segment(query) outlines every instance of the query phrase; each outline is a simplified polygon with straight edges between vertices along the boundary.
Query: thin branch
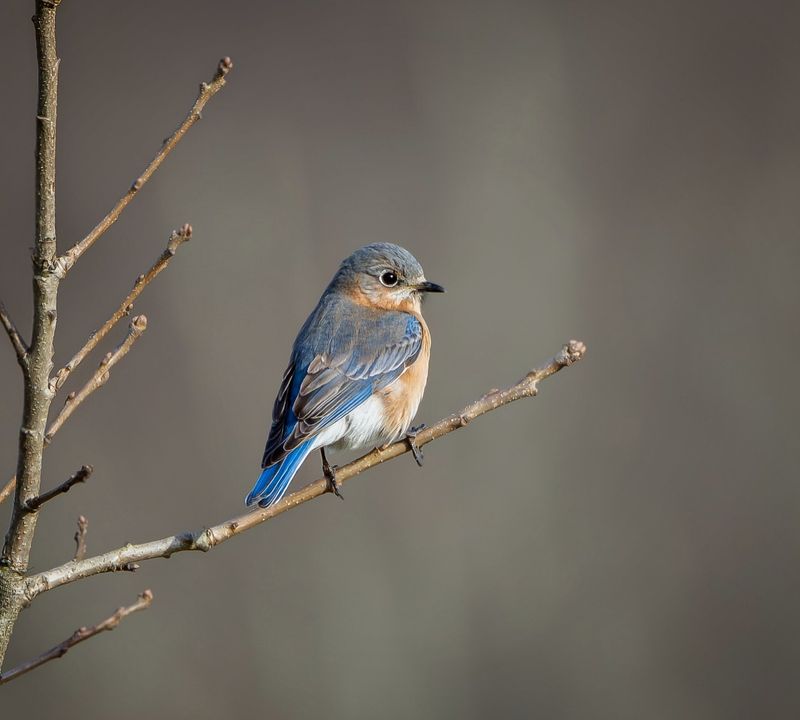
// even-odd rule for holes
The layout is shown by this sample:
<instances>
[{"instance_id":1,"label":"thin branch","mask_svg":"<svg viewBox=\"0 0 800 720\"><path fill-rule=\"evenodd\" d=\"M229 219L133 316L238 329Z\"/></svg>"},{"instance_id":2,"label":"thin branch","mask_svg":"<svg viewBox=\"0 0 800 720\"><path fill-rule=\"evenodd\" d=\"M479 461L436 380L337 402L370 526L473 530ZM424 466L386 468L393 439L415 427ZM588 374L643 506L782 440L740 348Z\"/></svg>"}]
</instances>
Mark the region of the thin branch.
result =
<instances>
[{"instance_id":1,"label":"thin branch","mask_svg":"<svg viewBox=\"0 0 800 720\"><path fill-rule=\"evenodd\" d=\"M226 83L226 76L234 65L229 56L220 60L215 74L210 83L201 83L198 96L185 119L172 135L166 139L159 150L146 168L108 214L80 241L67 251L59 260L62 274L66 274L80 257L93 245L95 241L111 227L134 197L160 166L164 160L189 130L201 117L201 113L206 104Z\"/></svg>"},{"instance_id":2,"label":"thin branch","mask_svg":"<svg viewBox=\"0 0 800 720\"><path fill-rule=\"evenodd\" d=\"M2 504L13 492L16 486L16 476L13 476L3 487L0 491L0 504Z\"/></svg>"},{"instance_id":3,"label":"thin branch","mask_svg":"<svg viewBox=\"0 0 800 720\"><path fill-rule=\"evenodd\" d=\"M1 300L0 303L0 321L8 335L17 357L18 362L24 371L27 367L29 348L23 340L16 326L7 311Z\"/></svg>"},{"instance_id":4,"label":"thin branch","mask_svg":"<svg viewBox=\"0 0 800 720\"><path fill-rule=\"evenodd\" d=\"M88 530L88 520L85 516L80 515L77 520L77 529L74 538L76 545L76 549L72 560L79 561L85 558L87 550L86 537Z\"/></svg>"},{"instance_id":5,"label":"thin branch","mask_svg":"<svg viewBox=\"0 0 800 720\"><path fill-rule=\"evenodd\" d=\"M65 481L56 487L38 496L27 501L26 506L29 511L36 511L45 503L59 495L67 492L76 484L85 482L92 473L94 468L90 465L84 465Z\"/></svg>"},{"instance_id":6,"label":"thin branch","mask_svg":"<svg viewBox=\"0 0 800 720\"><path fill-rule=\"evenodd\" d=\"M123 619L136 612L147 609L152 604L153 594L151 590L147 589L139 595L138 600L130 606L120 608L112 615L96 625L89 627L82 627L77 630L67 639L36 658L27 662L0 675L0 685L7 683L48 662L62 657L73 647L103 632L115 629Z\"/></svg>"},{"instance_id":7,"label":"thin branch","mask_svg":"<svg viewBox=\"0 0 800 720\"><path fill-rule=\"evenodd\" d=\"M166 268L176 253L178 247L192 237L192 226L185 223L180 229L171 233L167 246L160 256L146 273L138 276L132 289L109 319L104 323L100 329L91 334L84 346L73 356L69 362L50 379L50 388L54 391L60 388L71 374L85 358L107 335L118 322L132 311L134 302L145 288L160 272Z\"/></svg>"},{"instance_id":8,"label":"thin branch","mask_svg":"<svg viewBox=\"0 0 800 720\"><path fill-rule=\"evenodd\" d=\"M146 315L134 316L129 326L128 334L121 344L112 352L106 354L96 371L83 387L76 393L70 393L60 413L49 427L45 436L45 442L48 444L64 423L84 400L96 390L103 386L109 378L111 368L125 356L135 342L143 333L147 326Z\"/></svg>"},{"instance_id":9,"label":"thin branch","mask_svg":"<svg viewBox=\"0 0 800 720\"><path fill-rule=\"evenodd\" d=\"M69 394L61 411L47 430L44 437L44 448L48 446L57 432L80 404L97 389L106 383L109 378L110 369L129 351L133 344L141 335L147 327L147 318L143 315L133 317L126 339L112 352L108 352L93 375L80 391ZM0 491L0 505L9 496L16 486L16 476L13 476Z\"/></svg>"},{"instance_id":10,"label":"thin branch","mask_svg":"<svg viewBox=\"0 0 800 720\"><path fill-rule=\"evenodd\" d=\"M29 601L40 594L60 586L99 574L124 569L131 563L162 557L167 559L174 553L188 551L207 551L231 538L295 507L331 491L328 481L322 478L293 493L275 505L244 514L203 530L186 532L137 545L129 544L103 554L80 561L74 561L29 577L26 582L25 594ZM582 359L587 349L581 341L569 341L557 355L544 365L531 371L516 384L502 390L493 390L462 410L419 432L415 439L416 446L422 446L465 426L477 417L520 399L537 395L539 382ZM377 449L336 470L336 482L340 484L375 466L410 451L409 441L403 440L382 449Z\"/></svg>"}]
</instances>

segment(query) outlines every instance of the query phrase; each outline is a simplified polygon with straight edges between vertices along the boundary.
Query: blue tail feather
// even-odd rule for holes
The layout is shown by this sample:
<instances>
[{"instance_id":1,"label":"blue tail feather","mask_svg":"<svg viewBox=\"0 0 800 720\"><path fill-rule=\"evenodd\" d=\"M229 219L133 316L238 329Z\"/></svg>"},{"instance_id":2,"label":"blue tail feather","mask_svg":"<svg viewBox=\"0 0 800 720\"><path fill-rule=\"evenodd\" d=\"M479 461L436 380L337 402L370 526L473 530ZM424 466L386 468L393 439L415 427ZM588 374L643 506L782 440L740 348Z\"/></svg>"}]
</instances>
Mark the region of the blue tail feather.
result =
<instances>
[{"instance_id":1,"label":"blue tail feather","mask_svg":"<svg viewBox=\"0 0 800 720\"><path fill-rule=\"evenodd\" d=\"M312 449L310 440L297 447L284 458L281 462L266 468L262 472L254 487L247 496L245 501L248 506L258 503L263 508L278 502L282 498L290 483L300 466Z\"/></svg>"}]
</instances>

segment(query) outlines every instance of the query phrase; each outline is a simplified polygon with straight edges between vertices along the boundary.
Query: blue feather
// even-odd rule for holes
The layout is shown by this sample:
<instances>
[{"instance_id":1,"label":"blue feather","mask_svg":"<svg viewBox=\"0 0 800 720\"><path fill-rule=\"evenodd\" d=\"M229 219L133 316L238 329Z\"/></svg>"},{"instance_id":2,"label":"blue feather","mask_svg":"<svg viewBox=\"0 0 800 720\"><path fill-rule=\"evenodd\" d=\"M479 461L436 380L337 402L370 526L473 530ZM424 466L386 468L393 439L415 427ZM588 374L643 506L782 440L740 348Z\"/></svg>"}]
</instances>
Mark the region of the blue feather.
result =
<instances>
[{"instance_id":1,"label":"blue feather","mask_svg":"<svg viewBox=\"0 0 800 720\"><path fill-rule=\"evenodd\" d=\"M296 448L285 457L281 462L266 468L262 472L254 487L247 496L245 501L247 506L251 506L257 502L263 508L278 502L284 495L290 483L300 466L312 449L313 440L309 440Z\"/></svg>"}]
</instances>

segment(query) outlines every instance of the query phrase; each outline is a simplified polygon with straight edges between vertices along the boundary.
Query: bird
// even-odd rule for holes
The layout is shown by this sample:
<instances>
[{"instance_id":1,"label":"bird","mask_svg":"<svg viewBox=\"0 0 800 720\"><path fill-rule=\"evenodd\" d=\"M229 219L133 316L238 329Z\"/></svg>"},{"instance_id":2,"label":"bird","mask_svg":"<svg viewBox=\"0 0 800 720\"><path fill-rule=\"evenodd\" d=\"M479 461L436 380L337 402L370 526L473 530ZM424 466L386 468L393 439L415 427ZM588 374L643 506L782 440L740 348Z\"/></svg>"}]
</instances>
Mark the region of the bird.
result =
<instances>
[{"instance_id":1,"label":"bird","mask_svg":"<svg viewBox=\"0 0 800 720\"><path fill-rule=\"evenodd\" d=\"M321 452L322 468L331 491L341 497L333 466L328 463L326 448L334 450L383 447L406 436L419 466L423 459L413 439L418 428L411 428L427 382L431 342L430 332L421 312L424 295L446 291L440 284L428 281L419 262L407 249L393 243L375 243L363 246L344 259L297 336L273 406L272 421L261 463L261 474L245 500L247 506L269 507L280 500L306 457L318 448Z\"/></svg>"}]
</instances>

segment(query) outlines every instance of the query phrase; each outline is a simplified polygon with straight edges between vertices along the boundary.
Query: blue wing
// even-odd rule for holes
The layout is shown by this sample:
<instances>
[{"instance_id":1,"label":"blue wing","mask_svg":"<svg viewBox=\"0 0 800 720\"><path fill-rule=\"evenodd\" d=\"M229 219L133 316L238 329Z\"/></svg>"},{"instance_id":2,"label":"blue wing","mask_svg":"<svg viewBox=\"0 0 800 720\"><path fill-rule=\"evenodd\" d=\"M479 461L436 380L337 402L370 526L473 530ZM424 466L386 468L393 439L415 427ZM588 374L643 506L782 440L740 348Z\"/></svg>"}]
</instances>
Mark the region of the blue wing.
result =
<instances>
[{"instance_id":1,"label":"blue wing","mask_svg":"<svg viewBox=\"0 0 800 720\"><path fill-rule=\"evenodd\" d=\"M306 322L297 339L273 409L273 420L262 461L263 472L247 499L247 504L269 505L280 499L300 465L310 451L317 434L342 418L366 400L375 392L387 386L417 359L422 346L422 325L415 316L401 312L375 312L345 299L324 296L318 306Z\"/></svg>"}]
</instances>

